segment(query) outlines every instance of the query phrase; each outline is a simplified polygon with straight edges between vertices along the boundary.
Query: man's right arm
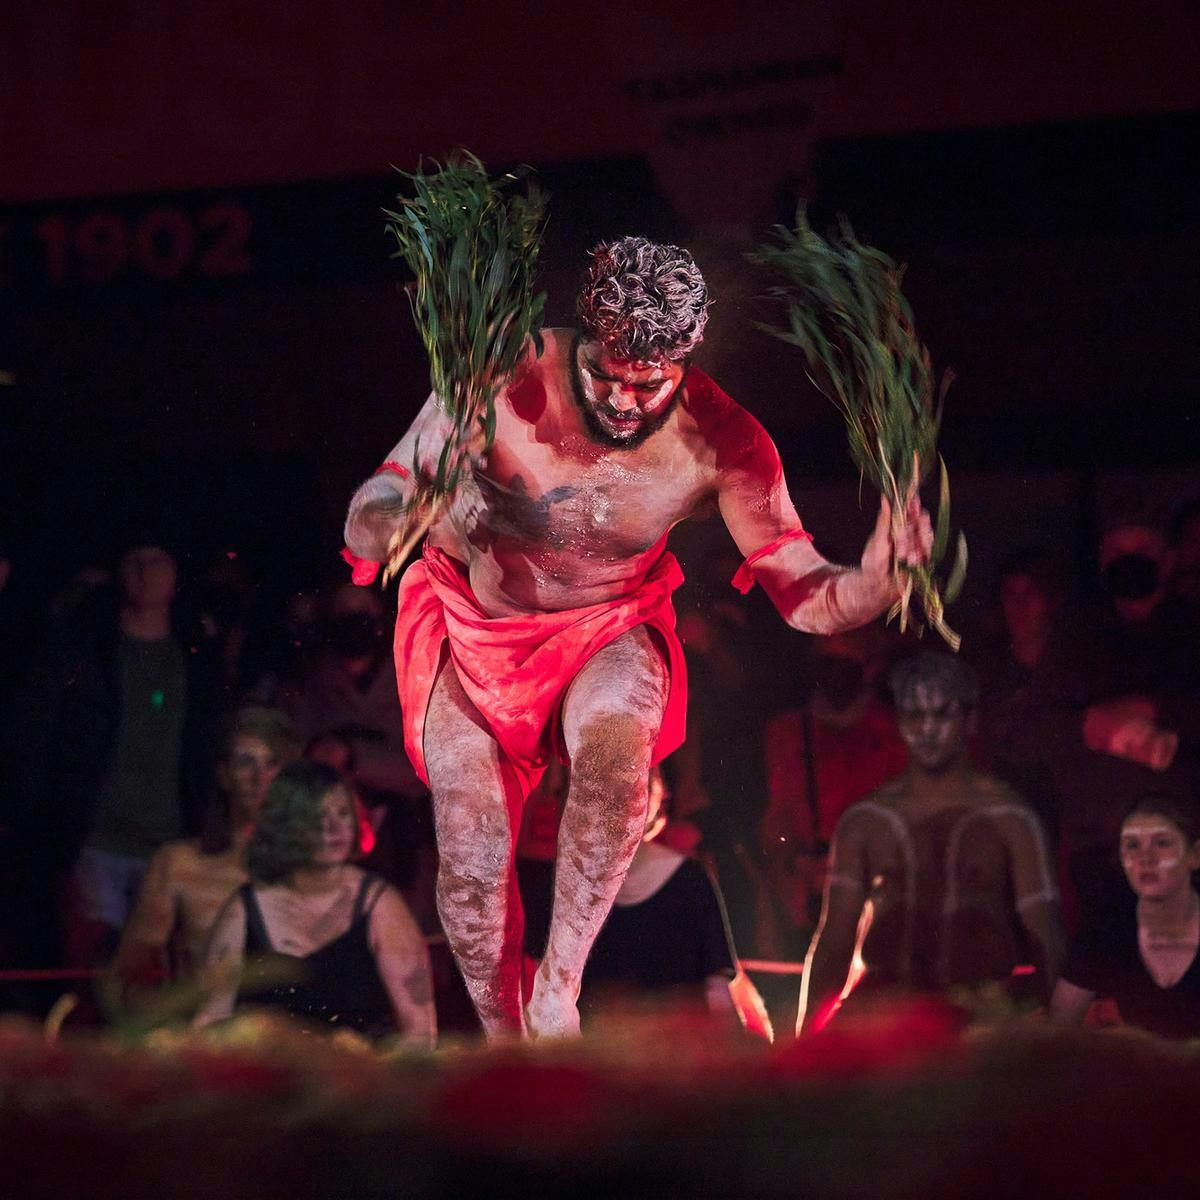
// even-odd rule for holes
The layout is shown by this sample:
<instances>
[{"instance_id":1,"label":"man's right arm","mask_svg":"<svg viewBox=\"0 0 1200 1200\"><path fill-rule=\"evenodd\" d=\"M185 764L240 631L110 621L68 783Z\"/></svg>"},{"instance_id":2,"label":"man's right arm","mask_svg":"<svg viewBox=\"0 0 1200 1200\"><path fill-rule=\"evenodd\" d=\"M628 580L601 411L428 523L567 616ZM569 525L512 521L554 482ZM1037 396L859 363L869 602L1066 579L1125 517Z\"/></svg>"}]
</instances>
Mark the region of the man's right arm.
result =
<instances>
[{"instance_id":1,"label":"man's right arm","mask_svg":"<svg viewBox=\"0 0 1200 1200\"><path fill-rule=\"evenodd\" d=\"M864 844L850 810L840 823L830 850L830 868L826 879L820 920L806 959L797 1024L797 1034L816 1032L827 1021L847 982L854 954L865 895Z\"/></svg>"},{"instance_id":2,"label":"man's right arm","mask_svg":"<svg viewBox=\"0 0 1200 1200\"><path fill-rule=\"evenodd\" d=\"M415 491L418 472L433 475L443 446L453 427L451 420L444 412L432 393L410 428L388 455L379 470L358 488L351 500L344 530L345 544L352 553L360 558L380 563L387 558L389 540L405 519L407 505Z\"/></svg>"}]
</instances>

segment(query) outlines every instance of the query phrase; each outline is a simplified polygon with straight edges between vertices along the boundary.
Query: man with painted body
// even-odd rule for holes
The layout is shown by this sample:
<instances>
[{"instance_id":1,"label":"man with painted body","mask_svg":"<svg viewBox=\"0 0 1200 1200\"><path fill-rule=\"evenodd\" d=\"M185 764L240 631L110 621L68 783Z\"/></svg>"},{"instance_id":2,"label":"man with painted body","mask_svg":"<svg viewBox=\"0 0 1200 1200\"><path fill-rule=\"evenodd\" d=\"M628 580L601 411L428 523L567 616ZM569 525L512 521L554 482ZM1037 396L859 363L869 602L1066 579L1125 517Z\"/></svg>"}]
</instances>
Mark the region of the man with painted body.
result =
<instances>
[{"instance_id":1,"label":"man with painted body","mask_svg":"<svg viewBox=\"0 0 1200 1200\"><path fill-rule=\"evenodd\" d=\"M1001 780L972 769L967 744L979 698L978 679L962 660L945 652L925 652L894 667L891 679L901 736L909 753L908 769L844 812L834 834L819 926L807 956L797 1032L820 1030L851 989L857 1001L877 990L939 992L954 986L1006 980L1022 959L1022 937L1034 957L1043 994L1048 998L1064 950L1058 892L1046 838L1035 812Z\"/></svg>"},{"instance_id":2,"label":"man with painted body","mask_svg":"<svg viewBox=\"0 0 1200 1200\"><path fill-rule=\"evenodd\" d=\"M579 304L580 331L546 330L540 357L531 350L497 397L495 441L432 524L422 560L407 571L400 589L396 644L409 754L432 790L440 858L438 901L443 925L486 1032L552 1034L578 1030L577 998L583 965L645 830L647 769L682 741L685 682L669 595L682 578L664 543L672 526L714 502L743 555L742 586L760 582L790 625L811 632L832 632L870 622L895 600L892 559L924 560L931 542L928 517L914 500L895 544L885 503L858 568L834 567L815 551L788 496L778 452L760 424L689 363L707 318L704 281L687 251L630 238L596 248ZM559 834L553 915L547 950L524 1010L519 987L521 921L512 850L524 798L555 753L571 763L570 785ZM345 527L350 555L381 561L412 492L414 467L431 473L451 423L432 395L379 472L355 493Z\"/></svg>"}]
</instances>

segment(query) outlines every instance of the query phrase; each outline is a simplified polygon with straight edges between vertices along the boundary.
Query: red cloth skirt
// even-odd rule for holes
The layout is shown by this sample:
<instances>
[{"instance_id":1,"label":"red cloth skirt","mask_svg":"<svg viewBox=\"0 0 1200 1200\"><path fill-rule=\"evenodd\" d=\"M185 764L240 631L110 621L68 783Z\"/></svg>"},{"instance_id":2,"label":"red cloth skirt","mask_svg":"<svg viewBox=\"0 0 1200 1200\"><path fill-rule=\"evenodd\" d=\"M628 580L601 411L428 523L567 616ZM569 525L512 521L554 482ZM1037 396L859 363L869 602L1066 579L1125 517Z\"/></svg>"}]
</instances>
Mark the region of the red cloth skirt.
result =
<instances>
[{"instance_id":1,"label":"red cloth skirt","mask_svg":"<svg viewBox=\"0 0 1200 1200\"><path fill-rule=\"evenodd\" d=\"M471 589L465 565L427 542L421 559L406 570L399 589L394 648L407 754L421 779L428 784L423 745L426 711L442 658L443 642L466 694L486 720L492 734L528 795L555 754L562 754L559 718L564 693L580 669L596 652L628 630L643 624L655 633L668 669L670 693L651 762L659 762L682 743L686 731L686 668L670 595L684 580L675 555L665 551L638 587L611 601L574 609L492 617L481 609Z\"/></svg>"}]
</instances>

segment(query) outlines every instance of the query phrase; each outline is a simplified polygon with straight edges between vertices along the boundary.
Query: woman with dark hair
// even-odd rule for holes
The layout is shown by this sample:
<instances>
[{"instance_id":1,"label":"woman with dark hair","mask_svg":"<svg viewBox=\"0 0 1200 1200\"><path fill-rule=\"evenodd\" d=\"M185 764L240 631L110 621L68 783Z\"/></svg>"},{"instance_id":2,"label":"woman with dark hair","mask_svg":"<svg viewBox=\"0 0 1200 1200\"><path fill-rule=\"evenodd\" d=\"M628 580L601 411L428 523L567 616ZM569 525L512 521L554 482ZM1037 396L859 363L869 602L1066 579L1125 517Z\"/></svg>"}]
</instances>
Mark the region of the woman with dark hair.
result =
<instances>
[{"instance_id":1,"label":"woman with dark hair","mask_svg":"<svg viewBox=\"0 0 1200 1200\"><path fill-rule=\"evenodd\" d=\"M200 1027L233 1014L242 966L249 959L270 956L288 966L289 983L246 993L246 1002L280 1008L302 1019L375 1037L397 1032L405 1039L431 1048L437 1032L429 960L421 933L399 893L386 882L361 870L351 860L358 850L360 822L356 800L338 772L322 763L297 762L281 771L270 786L248 853L249 880L227 901L214 926L205 961L217 982L194 1022Z\"/></svg>"},{"instance_id":2,"label":"woman with dark hair","mask_svg":"<svg viewBox=\"0 0 1200 1200\"><path fill-rule=\"evenodd\" d=\"M1109 920L1084 931L1071 948L1052 997L1051 1016L1062 1024L1079 1024L1097 996L1113 999L1124 1022L1168 1038L1200 1038L1200 899L1193 875L1200 867L1200 813L1192 805L1171 797L1149 795L1138 802L1122 822L1119 845L1121 864L1137 900L1112 915Z\"/></svg>"},{"instance_id":3,"label":"woman with dark hair","mask_svg":"<svg viewBox=\"0 0 1200 1200\"><path fill-rule=\"evenodd\" d=\"M139 986L188 977L200 963L214 922L225 900L248 879L245 862L246 851L268 788L280 769L300 754L300 740L289 718L280 710L257 706L242 707L226 720L215 774L220 791L206 809L201 837L168 842L152 856L130 918L123 930L113 967L125 999Z\"/></svg>"}]
</instances>

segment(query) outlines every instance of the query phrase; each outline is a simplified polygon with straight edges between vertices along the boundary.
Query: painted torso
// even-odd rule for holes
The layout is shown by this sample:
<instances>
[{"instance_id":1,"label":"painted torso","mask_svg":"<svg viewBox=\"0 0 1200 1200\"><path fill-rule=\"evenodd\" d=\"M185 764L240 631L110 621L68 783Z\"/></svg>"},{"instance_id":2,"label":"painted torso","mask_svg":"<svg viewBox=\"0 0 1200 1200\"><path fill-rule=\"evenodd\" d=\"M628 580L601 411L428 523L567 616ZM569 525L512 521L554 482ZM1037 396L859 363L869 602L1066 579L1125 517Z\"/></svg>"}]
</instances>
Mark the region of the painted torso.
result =
<instances>
[{"instance_id":1,"label":"painted torso","mask_svg":"<svg viewBox=\"0 0 1200 1200\"><path fill-rule=\"evenodd\" d=\"M1012 792L985 774L966 772L961 797L929 806L914 802L905 776L898 777L846 812L841 829L861 839L871 919L863 937L862 954L869 970L881 980L903 982L928 989L1006 977L1019 960L1016 913L1018 906L1057 895L1047 847L1032 811ZM1011 847L1026 839L1014 838L1014 826L1027 833L1037 859L1029 874L1040 881L1037 894L1016 894Z\"/></svg>"},{"instance_id":2,"label":"painted torso","mask_svg":"<svg viewBox=\"0 0 1200 1200\"><path fill-rule=\"evenodd\" d=\"M484 608L495 615L532 610L562 610L605 601L635 588L661 555L667 532L711 497L717 484L719 444L724 430L742 423L728 420L729 411L743 412L698 371L690 372L677 405L662 427L636 448L607 448L589 437L573 393L570 330L547 330L542 358L530 358L496 399L496 437L491 451L431 530L431 541L467 565L474 594Z\"/></svg>"}]
</instances>

